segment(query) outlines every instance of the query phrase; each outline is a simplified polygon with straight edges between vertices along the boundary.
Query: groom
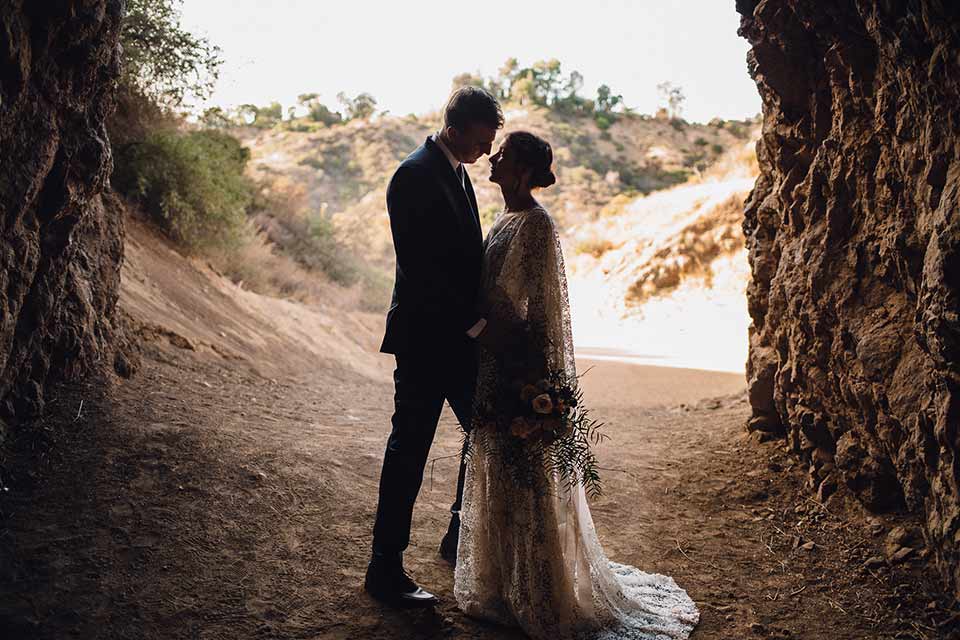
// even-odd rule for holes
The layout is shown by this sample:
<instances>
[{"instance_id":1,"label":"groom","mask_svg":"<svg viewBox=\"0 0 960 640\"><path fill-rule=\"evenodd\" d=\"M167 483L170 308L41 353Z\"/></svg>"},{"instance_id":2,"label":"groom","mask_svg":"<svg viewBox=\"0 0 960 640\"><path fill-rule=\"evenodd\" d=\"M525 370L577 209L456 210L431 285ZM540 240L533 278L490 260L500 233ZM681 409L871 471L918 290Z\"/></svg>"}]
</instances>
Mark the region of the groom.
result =
<instances>
[{"instance_id":1,"label":"groom","mask_svg":"<svg viewBox=\"0 0 960 640\"><path fill-rule=\"evenodd\" d=\"M477 306L483 248L475 194L463 164L471 164L489 152L504 119L499 104L489 92L475 87L461 87L450 96L444 109L442 130L432 135L400 164L388 185L386 197L396 256L395 286L381 351L395 355L395 408L380 479L379 498L373 534L373 549L365 580L365 589L378 600L403 607L435 606L437 598L421 588L403 571L402 554L409 542L412 513L444 400L448 402L464 430L469 430L477 371L477 341L486 326ZM443 557L455 562L465 465L462 459L450 525L439 550Z\"/></svg>"}]
</instances>

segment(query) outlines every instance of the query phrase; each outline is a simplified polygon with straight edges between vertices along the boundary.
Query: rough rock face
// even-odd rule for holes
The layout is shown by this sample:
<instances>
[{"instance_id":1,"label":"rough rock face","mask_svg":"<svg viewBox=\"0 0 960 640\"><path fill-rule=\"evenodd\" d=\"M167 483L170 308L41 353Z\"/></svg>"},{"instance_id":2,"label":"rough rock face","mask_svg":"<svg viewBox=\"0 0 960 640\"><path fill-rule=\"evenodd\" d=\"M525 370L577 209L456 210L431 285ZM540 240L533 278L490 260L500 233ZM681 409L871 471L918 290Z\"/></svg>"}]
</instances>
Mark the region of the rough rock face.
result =
<instances>
[{"instance_id":1,"label":"rough rock face","mask_svg":"<svg viewBox=\"0 0 960 640\"><path fill-rule=\"evenodd\" d=\"M826 480L844 482L872 510L906 509L924 514L927 539L947 584L960 589L960 333L960 138L960 4L947 0L846 0L825 3L818 0L738 0L742 35L753 45L747 60L764 102L764 126L758 150L762 174L747 204L744 226L753 276L747 295L752 321L748 373L754 417L749 428L783 433L798 453L821 461L813 485Z\"/></svg>"},{"instance_id":2,"label":"rough rock face","mask_svg":"<svg viewBox=\"0 0 960 640\"><path fill-rule=\"evenodd\" d=\"M123 231L117 202L101 196L113 163L104 124L112 104L119 68L118 32L122 9L122 0L60 0L53 2L14 0L0 5L0 284L0 439L3 423L28 416L41 408L44 387L53 380L70 378L90 370L95 364L112 362L116 335L113 316L119 282ZM128 368L122 359L114 363L120 369Z\"/></svg>"}]
</instances>

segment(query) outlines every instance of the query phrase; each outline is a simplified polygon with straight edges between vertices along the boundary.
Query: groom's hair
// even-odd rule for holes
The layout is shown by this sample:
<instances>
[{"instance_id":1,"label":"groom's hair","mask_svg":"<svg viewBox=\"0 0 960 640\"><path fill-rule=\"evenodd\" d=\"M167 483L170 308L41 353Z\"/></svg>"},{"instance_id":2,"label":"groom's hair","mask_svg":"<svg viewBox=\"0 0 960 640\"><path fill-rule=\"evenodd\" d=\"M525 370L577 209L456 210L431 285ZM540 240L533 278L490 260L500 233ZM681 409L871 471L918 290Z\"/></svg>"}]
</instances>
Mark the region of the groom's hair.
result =
<instances>
[{"instance_id":1,"label":"groom's hair","mask_svg":"<svg viewBox=\"0 0 960 640\"><path fill-rule=\"evenodd\" d=\"M495 97L485 89L473 86L464 86L455 90L448 99L443 112L443 124L444 128L451 126L463 133L471 124L481 124L498 130L504 125L504 118L500 105Z\"/></svg>"}]
</instances>

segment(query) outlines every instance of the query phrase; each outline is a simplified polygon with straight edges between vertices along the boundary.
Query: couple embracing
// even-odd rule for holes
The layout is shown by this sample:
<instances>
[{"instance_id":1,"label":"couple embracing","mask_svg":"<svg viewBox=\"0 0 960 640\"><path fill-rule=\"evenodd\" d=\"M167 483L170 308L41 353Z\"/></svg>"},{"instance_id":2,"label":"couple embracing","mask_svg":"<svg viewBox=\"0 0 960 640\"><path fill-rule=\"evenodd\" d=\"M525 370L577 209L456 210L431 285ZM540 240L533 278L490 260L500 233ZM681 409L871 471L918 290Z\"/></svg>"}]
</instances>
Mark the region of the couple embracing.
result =
<instances>
[{"instance_id":1,"label":"couple embracing","mask_svg":"<svg viewBox=\"0 0 960 640\"><path fill-rule=\"evenodd\" d=\"M443 404L446 399L467 435L449 527L440 545L440 555L455 565L454 594L459 607L466 615L518 628L537 639L687 638L700 617L696 605L672 578L608 561L597 538L582 483L563 481L554 465L544 463L545 440L508 414L503 396L512 394L520 371L530 380L576 381L563 255L554 221L532 194L554 183L552 146L540 137L524 131L509 132L490 160L490 180L501 188L505 206L483 239L473 188L464 167L489 154L504 120L498 100L482 88L464 87L453 92L444 108L442 128L402 162L387 186L387 203L397 262L395 286L381 351L395 355L395 409L381 473L372 554L365 581L365 590L380 601L399 607L430 607L438 599L417 585L403 568L403 553L409 542L412 513ZM546 393L549 385L520 389L525 401L538 395L547 406L535 408L547 415L559 396Z\"/></svg>"}]
</instances>

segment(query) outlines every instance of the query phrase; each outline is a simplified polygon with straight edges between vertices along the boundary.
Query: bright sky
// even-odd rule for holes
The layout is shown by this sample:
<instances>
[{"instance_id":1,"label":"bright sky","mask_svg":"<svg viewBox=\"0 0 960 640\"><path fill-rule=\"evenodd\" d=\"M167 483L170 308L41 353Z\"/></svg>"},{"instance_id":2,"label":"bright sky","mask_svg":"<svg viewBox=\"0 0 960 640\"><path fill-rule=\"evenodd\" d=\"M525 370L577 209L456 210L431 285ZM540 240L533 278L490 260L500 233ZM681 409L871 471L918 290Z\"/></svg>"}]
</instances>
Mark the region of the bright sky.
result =
<instances>
[{"instance_id":1,"label":"bright sky","mask_svg":"<svg viewBox=\"0 0 960 640\"><path fill-rule=\"evenodd\" d=\"M247 102L262 105L278 99L285 107L293 105L299 93L316 92L333 108L340 90L352 96L367 91L394 116L438 110L449 92L452 77L466 71L492 76L507 58L516 57L522 67L541 59L558 58L564 75L577 69L586 79L582 95L594 98L596 86L605 83L624 97L625 103L643 113L653 113L660 102L655 85L666 80L680 86L687 97L683 114L688 120L704 122L715 116L740 119L758 114L761 106L756 87L748 76L745 57L749 45L735 34L740 21L732 0L589 0L577 3L534 0L489 0L482 2L411 0L397 2L303 0L183 0L183 25L221 47L226 61L212 103L230 107Z\"/></svg>"}]
</instances>

